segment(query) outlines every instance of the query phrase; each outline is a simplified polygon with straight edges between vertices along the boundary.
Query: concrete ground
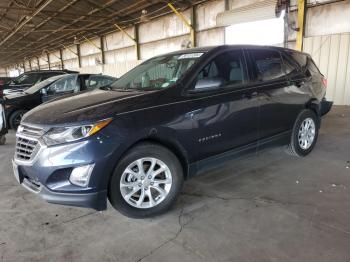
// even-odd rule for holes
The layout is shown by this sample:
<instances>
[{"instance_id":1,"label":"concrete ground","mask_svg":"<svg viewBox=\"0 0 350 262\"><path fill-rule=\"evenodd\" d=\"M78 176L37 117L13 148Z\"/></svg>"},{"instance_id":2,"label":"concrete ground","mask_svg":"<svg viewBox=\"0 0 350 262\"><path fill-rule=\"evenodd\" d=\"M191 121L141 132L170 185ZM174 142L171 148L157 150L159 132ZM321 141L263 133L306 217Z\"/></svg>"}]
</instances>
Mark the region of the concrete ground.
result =
<instances>
[{"instance_id":1,"label":"concrete ground","mask_svg":"<svg viewBox=\"0 0 350 262\"><path fill-rule=\"evenodd\" d=\"M350 261L350 107L335 107L324 119L317 145L312 153L304 158L296 158L286 155L281 147L243 160L232 162L218 170L204 174L185 183L184 192L171 212L153 219L137 220L126 218L110 207L106 212L100 213L85 209L67 207L48 204L16 183L12 173L10 162L14 149L14 133L8 135L8 144L0 147L0 261L183 261L299 261L333 261Z\"/></svg>"}]
</instances>

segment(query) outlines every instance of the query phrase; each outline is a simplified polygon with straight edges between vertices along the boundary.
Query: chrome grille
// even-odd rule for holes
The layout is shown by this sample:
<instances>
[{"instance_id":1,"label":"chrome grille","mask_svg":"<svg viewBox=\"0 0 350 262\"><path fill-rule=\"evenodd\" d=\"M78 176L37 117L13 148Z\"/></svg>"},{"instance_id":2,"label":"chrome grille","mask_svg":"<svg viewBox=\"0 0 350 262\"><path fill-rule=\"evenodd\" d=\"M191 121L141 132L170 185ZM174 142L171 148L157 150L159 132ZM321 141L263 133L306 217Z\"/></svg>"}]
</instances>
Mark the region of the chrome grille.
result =
<instances>
[{"instance_id":1,"label":"chrome grille","mask_svg":"<svg viewBox=\"0 0 350 262\"><path fill-rule=\"evenodd\" d=\"M16 158L20 160L31 160L37 150L36 149L38 146L38 141L27 138L17 136L16 147Z\"/></svg>"},{"instance_id":2,"label":"chrome grille","mask_svg":"<svg viewBox=\"0 0 350 262\"><path fill-rule=\"evenodd\" d=\"M16 138L16 147L15 158L18 160L25 161L29 161L33 159L38 152L40 147L38 140L42 135L43 133L43 129L26 125L20 125L18 128Z\"/></svg>"}]
</instances>

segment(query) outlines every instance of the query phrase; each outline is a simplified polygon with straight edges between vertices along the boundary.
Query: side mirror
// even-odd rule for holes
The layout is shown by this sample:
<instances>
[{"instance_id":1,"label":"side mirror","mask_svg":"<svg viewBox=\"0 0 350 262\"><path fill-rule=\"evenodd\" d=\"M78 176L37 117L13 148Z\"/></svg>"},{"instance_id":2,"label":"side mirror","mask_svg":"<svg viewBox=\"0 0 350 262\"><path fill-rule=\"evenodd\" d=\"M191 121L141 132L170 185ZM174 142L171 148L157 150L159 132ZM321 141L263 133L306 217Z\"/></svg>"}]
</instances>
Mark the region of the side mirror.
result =
<instances>
[{"instance_id":1,"label":"side mirror","mask_svg":"<svg viewBox=\"0 0 350 262\"><path fill-rule=\"evenodd\" d=\"M212 90L216 89L222 86L224 82L222 78L205 78L203 79L199 79L197 82L193 91L196 92L198 92Z\"/></svg>"},{"instance_id":2,"label":"side mirror","mask_svg":"<svg viewBox=\"0 0 350 262\"><path fill-rule=\"evenodd\" d=\"M47 94L47 89L46 88L42 88L40 91L41 95L46 96Z\"/></svg>"}]
</instances>

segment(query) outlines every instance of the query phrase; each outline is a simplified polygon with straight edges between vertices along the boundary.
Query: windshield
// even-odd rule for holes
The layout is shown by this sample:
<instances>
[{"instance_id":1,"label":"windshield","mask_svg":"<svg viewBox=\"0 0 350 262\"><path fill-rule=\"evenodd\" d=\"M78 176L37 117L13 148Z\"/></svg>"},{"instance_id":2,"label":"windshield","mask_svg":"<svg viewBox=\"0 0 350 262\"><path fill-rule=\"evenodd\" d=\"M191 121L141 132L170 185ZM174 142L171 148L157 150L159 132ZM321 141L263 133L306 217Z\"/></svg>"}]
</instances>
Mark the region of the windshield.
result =
<instances>
[{"instance_id":1,"label":"windshield","mask_svg":"<svg viewBox=\"0 0 350 262\"><path fill-rule=\"evenodd\" d=\"M111 89L126 89L149 90L154 90L163 89L167 88L176 82L198 59L203 53L182 53L184 54L167 55L156 57L145 62L136 67L132 70L125 74L118 80L111 84Z\"/></svg>"},{"instance_id":2,"label":"windshield","mask_svg":"<svg viewBox=\"0 0 350 262\"><path fill-rule=\"evenodd\" d=\"M23 74L19 76L13 80L11 82L12 85L17 85L34 84L38 79L38 74L30 73L32 74Z\"/></svg>"},{"instance_id":3,"label":"windshield","mask_svg":"<svg viewBox=\"0 0 350 262\"><path fill-rule=\"evenodd\" d=\"M47 79L25 90L25 93L32 94L33 94L41 89L46 86L66 76L67 75L59 75Z\"/></svg>"}]
</instances>

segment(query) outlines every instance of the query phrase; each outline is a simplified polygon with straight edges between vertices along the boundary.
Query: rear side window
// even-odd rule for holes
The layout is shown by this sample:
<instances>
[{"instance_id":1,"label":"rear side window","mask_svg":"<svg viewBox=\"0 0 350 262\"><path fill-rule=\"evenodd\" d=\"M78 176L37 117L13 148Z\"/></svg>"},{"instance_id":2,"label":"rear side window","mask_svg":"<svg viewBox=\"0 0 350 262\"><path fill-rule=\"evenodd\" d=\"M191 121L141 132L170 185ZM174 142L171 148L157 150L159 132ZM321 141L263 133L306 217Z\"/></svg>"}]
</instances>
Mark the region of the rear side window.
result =
<instances>
[{"instance_id":1,"label":"rear side window","mask_svg":"<svg viewBox=\"0 0 350 262\"><path fill-rule=\"evenodd\" d=\"M308 68L311 72L311 74L320 74L320 72L318 68L314 62L311 58L307 59L309 60L308 63Z\"/></svg>"},{"instance_id":2,"label":"rear side window","mask_svg":"<svg viewBox=\"0 0 350 262\"><path fill-rule=\"evenodd\" d=\"M233 51L229 51L218 55L203 68L197 77L197 81L203 79L211 80L220 79L222 82L221 88L222 87L234 88L243 85L247 80L246 72L245 67L245 62L242 50L235 50Z\"/></svg>"},{"instance_id":3,"label":"rear side window","mask_svg":"<svg viewBox=\"0 0 350 262\"><path fill-rule=\"evenodd\" d=\"M284 76L284 67L282 59L280 53L276 51L270 50L253 50L251 51L250 51L252 58L254 64L257 72L257 79L261 81L266 81L278 79Z\"/></svg>"},{"instance_id":4,"label":"rear side window","mask_svg":"<svg viewBox=\"0 0 350 262\"><path fill-rule=\"evenodd\" d=\"M293 60L297 62L300 67L300 68L305 69L305 68L307 64L307 55L301 53L293 52L289 52L289 54L292 58Z\"/></svg>"}]
</instances>

